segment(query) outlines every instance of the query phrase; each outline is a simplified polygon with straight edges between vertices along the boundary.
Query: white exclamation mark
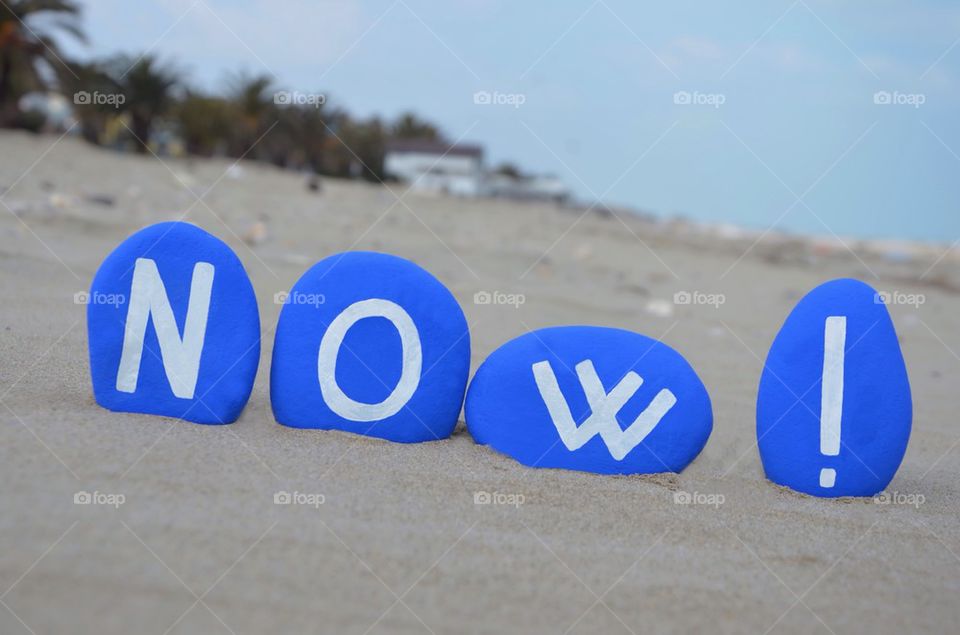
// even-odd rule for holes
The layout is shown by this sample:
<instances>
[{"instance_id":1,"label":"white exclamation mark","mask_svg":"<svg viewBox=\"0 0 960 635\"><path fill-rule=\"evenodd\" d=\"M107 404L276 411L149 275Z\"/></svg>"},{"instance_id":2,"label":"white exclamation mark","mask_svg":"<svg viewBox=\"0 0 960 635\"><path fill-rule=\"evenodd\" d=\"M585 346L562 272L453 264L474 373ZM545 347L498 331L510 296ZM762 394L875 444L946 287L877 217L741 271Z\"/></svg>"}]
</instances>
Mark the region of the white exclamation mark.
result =
<instances>
[{"instance_id":1,"label":"white exclamation mark","mask_svg":"<svg viewBox=\"0 0 960 635\"><path fill-rule=\"evenodd\" d=\"M844 364L844 355L846 332L846 316L828 316L825 321L820 424L820 452L826 456L838 456L840 447L841 422L843 406ZM836 470L832 468L821 468L819 480L820 487L833 488L836 478Z\"/></svg>"}]
</instances>

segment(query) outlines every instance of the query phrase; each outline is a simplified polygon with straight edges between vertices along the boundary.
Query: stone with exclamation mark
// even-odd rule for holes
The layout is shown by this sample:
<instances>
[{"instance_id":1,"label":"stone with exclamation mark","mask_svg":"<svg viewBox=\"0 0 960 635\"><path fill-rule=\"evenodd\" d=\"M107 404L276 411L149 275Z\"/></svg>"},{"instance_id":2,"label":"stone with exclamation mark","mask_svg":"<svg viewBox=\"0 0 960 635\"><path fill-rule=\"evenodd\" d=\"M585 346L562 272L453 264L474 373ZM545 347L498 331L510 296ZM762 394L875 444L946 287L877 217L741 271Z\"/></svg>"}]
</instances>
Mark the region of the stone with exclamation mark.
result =
<instances>
[{"instance_id":1,"label":"stone with exclamation mark","mask_svg":"<svg viewBox=\"0 0 960 635\"><path fill-rule=\"evenodd\" d=\"M912 423L912 406L909 382L895 329L881 295L861 281L842 279L825 283L808 293L792 311L771 346L761 377L757 407L758 446L765 473L773 482L820 497L871 496L885 489L893 477L905 453Z\"/></svg>"}]
</instances>

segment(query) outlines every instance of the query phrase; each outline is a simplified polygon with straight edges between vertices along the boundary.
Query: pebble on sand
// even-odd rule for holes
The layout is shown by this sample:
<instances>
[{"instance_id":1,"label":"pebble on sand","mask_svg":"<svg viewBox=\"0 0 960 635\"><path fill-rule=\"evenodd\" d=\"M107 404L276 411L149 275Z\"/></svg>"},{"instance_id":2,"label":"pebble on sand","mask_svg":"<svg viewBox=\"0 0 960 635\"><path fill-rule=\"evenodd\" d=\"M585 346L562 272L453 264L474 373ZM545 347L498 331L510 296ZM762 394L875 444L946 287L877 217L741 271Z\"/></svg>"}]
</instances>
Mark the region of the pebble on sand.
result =
<instances>
[{"instance_id":1,"label":"pebble on sand","mask_svg":"<svg viewBox=\"0 0 960 635\"><path fill-rule=\"evenodd\" d=\"M470 366L470 334L464 314L451 292L430 273L410 261L392 255L370 252L349 252L329 257L310 268L284 297L275 338L271 370L271 402L277 422L297 428L335 429L402 442L430 441L450 437L460 414Z\"/></svg>"},{"instance_id":2,"label":"pebble on sand","mask_svg":"<svg viewBox=\"0 0 960 635\"><path fill-rule=\"evenodd\" d=\"M895 475L905 452L911 429L912 405L908 376L894 326L880 294L860 280L842 279L821 284L801 299L786 320L771 346L761 377L757 402L757 433L759 452L768 479L803 493L824 497L871 496L885 489Z\"/></svg>"}]
</instances>

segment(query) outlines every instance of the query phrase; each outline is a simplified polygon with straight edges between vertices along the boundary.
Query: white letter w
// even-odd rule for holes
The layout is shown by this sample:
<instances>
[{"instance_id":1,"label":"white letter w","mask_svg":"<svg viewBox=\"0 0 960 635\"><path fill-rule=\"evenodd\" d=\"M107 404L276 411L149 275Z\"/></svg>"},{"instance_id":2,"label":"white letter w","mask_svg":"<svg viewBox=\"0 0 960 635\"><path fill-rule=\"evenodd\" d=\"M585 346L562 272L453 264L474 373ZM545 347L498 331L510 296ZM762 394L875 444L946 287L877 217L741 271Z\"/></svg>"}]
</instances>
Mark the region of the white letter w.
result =
<instances>
[{"instance_id":1,"label":"white letter w","mask_svg":"<svg viewBox=\"0 0 960 635\"><path fill-rule=\"evenodd\" d=\"M644 411L639 414L632 424L623 431L616 419L617 413L642 385L644 379L630 370L609 394L605 391L591 360L584 360L575 367L591 411L590 415L578 428L573 418L568 404L561 391L549 361L534 363L532 368L536 383L553 422L565 446L571 451L577 450L599 433L612 457L619 462L645 439L677 401L675 396L669 389L662 389Z\"/></svg>"},{"instance_id":2,"label":"white letter w","mask_svg":"<svg viewBox=\"0 0 960 635\"><path fill-rule=\"evenodd\" d=\"M135 264L125 327L123 345L115 387L119 392L132 393L136 391L147 323L151 316L160 348L162 363L172 391L176 397L187 399L193 398L198 376L200 359L204 341L215 267L207 262L197 262L194 267L183 336L181 338L165 288L154 259L138 258Z\"/></svg>"}]
</instances>

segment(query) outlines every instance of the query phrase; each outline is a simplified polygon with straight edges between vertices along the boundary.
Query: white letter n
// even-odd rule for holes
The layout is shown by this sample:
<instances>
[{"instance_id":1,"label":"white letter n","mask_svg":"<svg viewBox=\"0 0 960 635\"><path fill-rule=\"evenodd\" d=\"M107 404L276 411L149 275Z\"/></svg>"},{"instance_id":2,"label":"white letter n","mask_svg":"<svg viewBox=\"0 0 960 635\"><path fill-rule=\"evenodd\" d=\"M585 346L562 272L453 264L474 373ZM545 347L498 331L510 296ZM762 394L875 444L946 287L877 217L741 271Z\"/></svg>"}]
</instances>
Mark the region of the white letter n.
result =
<instances>
[{"instance_id":1,"label":"white letter n","mask_svg":"<svg viewBox=\"0 0 960 635\"><path fill-rule=\"evenodd\" d=\"M125 327L122 352L116 382L116 390L130 394L136 391L148 319L152 318L166 375L173 393L178 398L193 399L199 371L199 366L205 335L215 268L208 262L197 262L194 267L183 335L181 338L165 288L154 259L138 258L135 264Z\"/></svg>"}]
</instances>

